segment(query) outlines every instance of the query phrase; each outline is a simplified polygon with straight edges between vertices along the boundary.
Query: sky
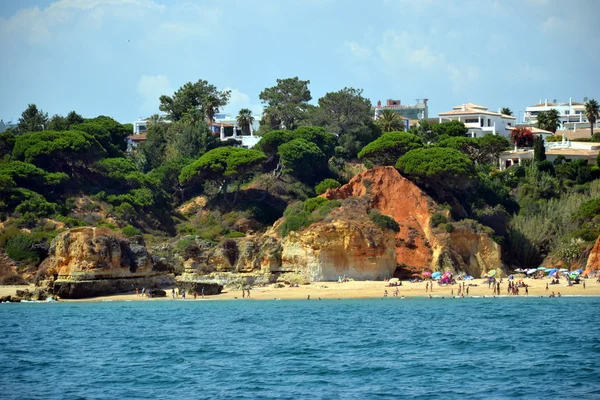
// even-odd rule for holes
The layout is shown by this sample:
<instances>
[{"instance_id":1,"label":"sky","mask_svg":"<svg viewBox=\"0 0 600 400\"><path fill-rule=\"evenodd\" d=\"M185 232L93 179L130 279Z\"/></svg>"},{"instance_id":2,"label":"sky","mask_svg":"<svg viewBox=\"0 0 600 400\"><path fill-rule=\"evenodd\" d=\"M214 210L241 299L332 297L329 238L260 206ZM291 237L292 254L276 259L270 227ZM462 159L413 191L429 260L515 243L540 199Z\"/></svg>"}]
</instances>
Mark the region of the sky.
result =
<instances>
[{"instance_id":1,"label":"sky","mask_svg":"<svg viewBox=\"0 0 600 400\"><path fill-rule=\"evenodd\" d=\"M391 98L411 105L417 99L429 98L429 116L451 110L453 106L469 102L488 106L492 111L507 105L518 118L525 107L541 100L582 101L584 97L600 99L600 0L219 0L0 0L0 119L15 122L30 102L52 115L74 110L88 118L106 114L124 123L158 112L159 95L172 93L186 82L203 79L221 89L231 89L231 101L224 111L236 114L241 107L261 112L260 91L276 84L276 79L295 77L309 81L314 104L326 93L349 87L364 89L363 94L374 103Z\"/></svg>"}]
</instances>

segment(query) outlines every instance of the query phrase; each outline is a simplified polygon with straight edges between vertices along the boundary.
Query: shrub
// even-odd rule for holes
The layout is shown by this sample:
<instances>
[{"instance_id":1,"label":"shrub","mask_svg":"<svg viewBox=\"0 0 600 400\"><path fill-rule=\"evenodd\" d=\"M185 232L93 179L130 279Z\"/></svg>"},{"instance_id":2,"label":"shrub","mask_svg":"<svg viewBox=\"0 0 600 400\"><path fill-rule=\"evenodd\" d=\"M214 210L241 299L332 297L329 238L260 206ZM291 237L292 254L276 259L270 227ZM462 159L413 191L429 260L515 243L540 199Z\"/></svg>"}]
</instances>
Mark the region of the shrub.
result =
<instances>
[{"instance_id":1,"label":"shrub","mask_svg":"<svg viewBox=\"0 0 600 400\"><path fill-rule=\"evenodd\" d=\"M371 219L373 223L383 229L387 229L391 230L395 232L399 232L400 228L399 224L392 218L388 216L382 214L378 211L373 209L369 213Z\"/></svg>"},{"instance_id":2,"label":"shrub","mask_svg":"<svg viewBox=\"0 0 600 400\"><path fill-rule=\"evenodd\" d=\"M311 222L310 213L304 211L294 215L287 217L285 221L281 224L280 231L281 235L285 237L290 232L299 230L304 227L310 225Z\"/></svg>"},{"instance_id":3,"label":"shrub","mask_svg":"<svg viewBox=\"0 0 600 400\"><path fill-rule=\"evenodd\" d=\"M446 223L447 221L446 217L443 215L439 213L433 214L430 220L430 223L432 227L436 227L443 223Z\"/></svg>"},{"instance_id":4,"label":"shrub","mask_svg":"<svg viewBox=\"0 0 600 400\"><path fill-rule=\"evenodd\" d=\"M12 226L5 228L0 234L0 247L6 247L8 240L12 238L21 234L21 230L14 226Z\"/></svg>"},{"instance_id":5,"label":"shrub","mask_svg":"<svg viewBox=\"0 0 600 400\"><path fill-rule=\"evenodd\" d=\"M316 185L315 190L316 194L319 195L324 193L329 189L335 189L340 187L341 185L338 181L330 178L328 178L318 183L320 184Z\"/></svg>"},{"instance_id":6,"label":"shrub","mask_svg":"<svg viewBox=\"0 0 600 400\"><path fill-rule=\"evenodd\" d=\"M454 228L453 224L449 222L445 224L445 231L449 233L453 232Z\"/></svg>"},{"instance_id":7,"label":"shrub","mask_svg":"<svg viewBox=\"0 0 600 400\"><path fill-rule=\"evenodd\" d=\"M23 234L19 234L9 239L6 244L5 250L9 257L16 261L37 260L38 256L33 247L35 243L32 238L28 235Z\"/></svg>"},{"instance_id":8,"label":"shrub","mask_svg":"<svg viewBox=\"0 0 600 400\"><path fill-rule=\"evenodd\" d=\"M242 232L234 231L232 231L225 235L226 238L235 238L246 237L246 234Z\"/></svg>"},{"instance_id":9,"label":"shrub","mask_svg":"<svg viewBox=\"0 0 600 400\"><path fill-rule=\"evenodd\" d=\"M128 225L123 228L122 228L121 232L126 236L130 237L134 236L141 235L142 232L138 229L132 226L133 225Z\"/></svg>"},{"instance_id":10,"label":"shrub","mask_svg":"<svg viewBox=\"0 0 600 400\"><path fill-rule=\"evenodd\" d=\"M307 199L304 203L304 210L310 213L316 210L316 209L329 202L330 201L326 199L321 197L315 197L313 198Z\"/></svg>"}]
</instances>

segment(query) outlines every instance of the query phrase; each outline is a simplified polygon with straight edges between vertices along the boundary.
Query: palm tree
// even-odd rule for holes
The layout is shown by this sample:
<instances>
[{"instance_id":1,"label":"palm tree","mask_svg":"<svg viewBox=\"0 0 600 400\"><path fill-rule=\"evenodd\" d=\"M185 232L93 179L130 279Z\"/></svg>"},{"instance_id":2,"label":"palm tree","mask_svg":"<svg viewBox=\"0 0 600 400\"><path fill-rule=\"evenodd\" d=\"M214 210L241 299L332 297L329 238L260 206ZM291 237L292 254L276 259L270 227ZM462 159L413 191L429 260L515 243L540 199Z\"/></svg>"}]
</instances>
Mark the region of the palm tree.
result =
<instances>
[{"instance_id":1,"label":"palm tree","mask_svg":"<svg viewBox=\"0 0 600 400\"><path fill-rule=\"evenodd\" d=\"M548 111L543 111L538 114L537 121L537 128L542 129L555 133L560 125L560 115L556 109L552 109Z\"/></svg>"},{"instance_id":2,"label":"palm tree","mask_svg":"<svg viewBox=\"0 0 600 400\"><path fill-rule=\"evenodd\" d=\"M502 107L500 111L501 114L505 115L512 116L513 114L512 110L508 107Z\"/></svg>"},{"instance_id":3,"label":"palm tree","mask_svg":"<svg viewBox=\"0 0 600 400\"><path fill-rule=\"evenodd\" d=\"M237 119L237 124L242 131L242 135L251 133L251 128L254 121L254 118L250 109L245 108L240 110Z\"/></svg>"},{"instance_id":4,"label":"palm tree","mask_svg":"<svg viewBox=\"0 0 600 400\"><path fill-rule=\"evenodd\" d=\"M596 122L600 117L600 107L598 103L595 99L591 99L585 103L585 109L587 118L590 123L591 136L595 135L593 129Z\"/></svg>"},{"instance_id":5,"label":"palm tree","mask_svg":"<svg viewBox=\"0 0 600 400\"><path fill-rule=\"evenodd\" d=\"M400 116L389 109L384 109L380 115L376 122L377 126L381 129L382 132L403 131L405 130L405 127L403 119Z\"/></svg>"}]
</instances>

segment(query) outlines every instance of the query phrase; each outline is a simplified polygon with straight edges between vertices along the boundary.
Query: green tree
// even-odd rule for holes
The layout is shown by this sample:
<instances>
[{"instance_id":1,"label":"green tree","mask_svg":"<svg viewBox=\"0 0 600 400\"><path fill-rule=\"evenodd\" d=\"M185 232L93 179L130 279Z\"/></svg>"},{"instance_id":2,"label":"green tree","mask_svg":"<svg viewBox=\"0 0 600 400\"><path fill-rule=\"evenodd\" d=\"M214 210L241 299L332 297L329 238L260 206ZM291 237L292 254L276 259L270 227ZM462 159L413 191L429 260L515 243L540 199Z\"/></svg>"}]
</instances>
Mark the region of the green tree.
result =
<instances>
[{"instance_id":1,"label":"green tree","mask_svg":"<svg viewBox=\"0 0 600 400\"><path fill-rule=\"evenodd\" d=\"M326 157L317 145L301 138L298 138L279 146L278 151L283 167L283 172L295 176L301 180L306 181L310 181L325 167Z\"/></svg>"},{"instance_id":2,"label":"green tree","mask_svg":"<svg viewBox=\"0 0 600 400\"><path fill-rule=\"evenodd\" d=\"M373 165L380 166L384 165L391 166L395 165L399 157L412 150L422 147L421 139L415 135L405 132L389 132L384 134L374 141L365 146L358 154L358 158L370 161Z\"/></svg>"},{"instance_id":3,"label":"green tree","mask_svg":"<svg viewBox=\"0 0 600 400\"><path fill-rule=\"evenodd\" d=\"M178 157L196 159L206 152L219 146L221 141L215 138L209 128L204 121L199 121L187 124L185 123L173 123L169 125L167 137L171 144L165 149L167 155L165 159L169 159ZM174 157L169 157L169 146L172 146L175 153Z\"/></svg>"},{"instance_id":4,"label":"green tree","mask_svg":"<svg viewBox=\"0 0 600 400\"><path fill-rule=\"evenodd\" d=\"M236 119L238 125L242 131L242 134L245 135L250 134L252 125L254 122L254 118L250 109L245 108L240 110L238 115Z\"/></svg>"},{"instance_id":5,"label":"green tree","mask_svg":"<svg viewBox=\"0 0 600 400\"><path fill-rule=\"evenodd\" d=\"M200 181L213 181L220 187L224 197L230 184L236 184L235 196L233 202L235 203L237 198L237 194L244 179L247 178L258 171L266 157L263 153L257 150L233 147L221 147L212 150L204 154L197 160L183 168L179 176L179 180L181 184L186 185L193 184Z\"/></svg>"},{"instance_id":6,"label":"green tree","mask_svg":"<svg viewBox=\"0 0 600 400\"><path fill-rule=\"evenodd\" d=\"M422 142L426 144L434 142L436 138L436 134L434 133L432 128L430 124L425 120L420 120L417 126L412 126L409 132L421 138Z\"/></svg>"},{"instance_id":7,"label":"green tree","mask_svg":"<svg viewBox=\"0 0 600 400\"><path fill-rule=\"evenodd\" d=\"M437 147L414 149L399 158L396 164L396 168L403 174L419 182L436 190L440 198L442 198L441 189L450 189L448 190L463 189L469 187L472 183L471 179L475 176L474 164L468 157L459 151L454 149Z\"/></svg>"},{"instance_id":8,"label":"green tree","mask_svg":"<svg viewBox=\"0 0 600 400\"><path fill-rule=\"evenodd\" d=\"M456 136L464 136L468 133L468 129L463 122L454 120L450 121L447 121L434 125L432 130L435 136L439 137L445 135L453 137Z\"/></svg>"},{"instance_id":9,"label":"green tree","mask_svg":"<svg viewBox=\"0 0 600 400\"><path fill-rule=\"evenodd\" d=\"M326 190L339 188L341 185L337 180L329 178L327 178L315 186L315 191L317 195L320 195L328 191Z\"/></svg>"},{"instance_id":10,"label":"green tree","mask_svg":"<svg viewBox=\"0 0 600 400\"><path fill-rule=\"evenodd\" d=\"M438 142L437 146L441 147L450 148L460 151L466 155L472 160L477 163L480 161L479 158L481 154L481 150L480 145L478 139L461 136L457 136L455 137L449 137Z\"/></svg>"},{"instance_id":11,"label":"green tree","mask_svg":"<svg viewBox=\"0 0 600 400\"><path fill-rule=\"evenodd\" d=\"M31 163L41 168L52 171L71 173L73 170L81 168L85 169L95 161L106 155L106 151L94 137L86 133L79 131L44 131L22 134L17 139L13 151L13 155L16 159Z\"/></svg>"},{"instance_id":12,"label":"green tree","mask_svg":"<svg viewBox=\"0 0 600 400\"><path fill-rule=\"evenodd\" d=\"M600 117L600 107L598 103L595 99L591 99L585 103L585 110L587 118L590 123L591 134L592 138L594 135L594 131L593 129L596 122Z\"/></svg>"},{"instance_id":13,"label":"green tree","mask_svg":"<svg viewBox=\"0 0 600 400\"><path fill-rule=\"evenodd\" d=\"M61 131L68 130L69 126L68 122L66 118L60 115L56 114L57 115L52 116L49 121L48 124L48 129L50 130Z\"/></svg>"},{"instance_id":14,"label":"green tree","mask_svg":"<svg viewBox=\"0 0 600 400\"><path fill-rule=\"evenodd\" d=\"M140 145L140 151L143 155L145 159L147 167L150 169L158 168L166 159L168 124L162 122L158 123L149 124L147 131L147 140Z\"/></svg>"},{"instance_id":15,"label":"green tree","mask_svg":"<svg viewBox=\"0 0 600 400\"><path fill-rule=\"evenodd\" d=\"M75 112L76 111L72 111L67 114L66 120L69 127L75 124L83 123L84 122L84 118L80 115Z\"/></svg>"},{"instance_id":16,"label":"green tree","mask_svg":"<svg viewBox=\"0 0 600 400\"><path fill-rule=\"evenodd\" d=\"M263 152L272 159L277 153L279 146L292 140L293 140L294 136L291 131L283 130L271 130L263 135L259 142L256 144L255 148Z\"/></svg>"},{"instance_id":17,"label":"green tree","mask_svg":"<svg viewBox=\"0 0 600 400\"><path fill-rule=\"evenodd\" d=\"M498 161L501 152L505 151L509 149L510 145L509 141L504 137L500 135L487 135L476 139L479 145L480 153L478 158L478 162L483 164L487 163L496 165Z\"/></svg>"},{"instance_id":18,"label":"green tree","mask_svg":"<svg viewBox=\"0 0 600 400\"><path fill-rule=\"evenodd\" d=\"M309 80L304 81L294 77L295 78L277 79L277 83L274 87L266 88L260 93L259 98L265 106L265 115L267 119L263 118L260 125L269 125L268 129L283 129L294 130L298 125L299 121L303 119L312 97L308 88Z\"/></svg>"},{"instance_id":19,"label":"green tree","mask_svg":"<svg viewBox=\"0 0 600 400\"><path fill-rule=\"evenodd\" d=\"M560 115L556 109L552 109L547 111L543 111L538 114L537 121L537 128L545 130L550 131L554 133L556 132L560 125Z\"/></svg>"},{"instance_id":20,"label":"green tree","mask_svg":"<svg viewBox=\"0 0 600 400\"><path fill-rule=\"evenodd\" d=\"M346 88L339 91L326 93L318 102L318 107L311 107L304 123L323 127L328 131L338 136L338 144L342 146L347 157L353 157L367 144L375 139L380 133L373 120L370 100L362 96L362 89Z\"/></svg>"},{"instance_id":21,"label":"green tree","mask_svg":"<svg viewBox=\"0 0 600 400\"><path fill-rule=\"evenodd\" d=\"M131 135L132 131L112 118L107 116L99 116L95 118L85 119L82 123L70 125L68 129L83 131L93 136L98 141L111 157L118 157L123 156L127 145L124 139L128 136Z\"/></svg>"},{"instance_id":22,"label":"green tree","mask_svg":"<svg viewBox=\"0 0 600 400\"><path fill-rule=\"evenodd\" d=\"M534 161L539 162L545 161L546 159L544 141L541 135L536 135L534 139Z\"/></svg>"},{"instance_id":23,"label":"green tree","mask_svg":"<svg viewBox=\"0 0 600 400\"><path fill-rule=\"evenodd\" d=\"M16 139L15 135L11 132L2 132L4 133L0 133L0 158L4 156L5 155L12 153L12 152Z\"/></svg>"},{"instance_id":24,"label":"green tree","mask_svg":"<svg viewBox=\"0 0 600 400\"><path fill-rule=\"evenodd\" d=\"M500 111L501 114L505 115L512 116L513 114L512 110L508 107L502 107Z\"/></svg>"},{"instance_id":25,"label":"green tree","mask_svg":"<svg viewBox=\"0 0 600 400\"><path fill-rule=\"evenodd\" d=\"M47 113L45 113L34 104L29 104L26 110L22 114L18 121L16 129L16 133L22 134L28 132L35 132L42 131L47 129L48 123L48 117Z\"/></svg>"},{"instance_id":26,"label":"green tree","mask_svg":"<svg viewBox=\"0 0 600 400\"><path fill-rule=\"evenodd\" d=\"M185 113L195 110L200 110L202 118L207 118L211 123L214 119L214 114L218 112L220 108L224 106L229 102L230 94L230 90L218 91L216 87L203 80L199 80L195 83L187 82L171 96L164 95L160 96L160 104L159 109L167 114L168 119L175 122L181 120Z\"/></svg>"},{"instance_id":27,"label":"green tree","mask_svg":"<svg viewBox=\"0 0 600 400\"><path fill-rule=\"evenodd\" d=\"M384 109L375 122L379 128L382 132L405 131L405 124L403 119L397 114L392 110L388 109Z\"/></svg>"},{"instance_id":28,"label":"green tree","mask_svg":"<svg viewBox=\"0 0 600 400\"><path fill-rule=\"evenodd\" d=\"M302 138L309 142L316 144L328 160L333 155L336 144L336 136L326 131L325 128L317 126L301 126L293 131L293 138Z\"/></svg>"}]
</instances>

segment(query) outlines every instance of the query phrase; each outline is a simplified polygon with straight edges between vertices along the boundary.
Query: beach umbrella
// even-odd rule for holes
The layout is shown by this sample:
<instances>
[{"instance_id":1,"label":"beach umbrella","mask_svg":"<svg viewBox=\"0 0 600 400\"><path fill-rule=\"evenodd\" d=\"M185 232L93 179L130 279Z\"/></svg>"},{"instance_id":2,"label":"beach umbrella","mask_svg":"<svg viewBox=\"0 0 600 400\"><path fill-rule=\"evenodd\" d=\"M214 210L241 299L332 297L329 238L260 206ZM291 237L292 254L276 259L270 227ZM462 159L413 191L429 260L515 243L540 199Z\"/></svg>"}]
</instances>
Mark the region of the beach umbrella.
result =
<instances>
[{"instance_id":1,"label":"beach umbrella","mask_svg":"<svg viewBox=\"0 0 600 400\"><path fill-rule=\"evenodd\" d=\"M546 270L546 268L541 266L536 269L538 270Z\"/></svg>"},{"instance_id":2,"label":"beach umbrella","mask_svg":"<svg viewBox=\"0 0 600 400\"><path fill-rule=\"evenodd\" d=\"M399 282L399 278L393 278L388 281L391 283L395 283Z\"/></svg>"},{"instance_id":3,"label":"beach umbrella","mask_svg":"<svg viewBox=\"0 0 600 400\"><path fill-rule=\"evenodd\" d=\"M562 268L558 271L562 272L566 272L569 270L566 268Z\"/></svg>"},{"instance_id":4,"label":"beach umbrella","mask_svg":"<svg viewBox=\"0 0 600 400\"><path fill-rule=\"evenodd\" d=\"M549 272L553 270L553 268L544 268L544 272Z\"/></svg>"},{"instance_id":5,"label":"beach umbrella","mask_svg":"<svg viewBox=\"0 0 600 400\"><path fill-rule=\"evenodd\" d=\"M569 278L574 279L575 279L579 276L577 275L579 274L573 273L569 275Z\"/></svg>"},{"instance_id":6,"label":"beach umbrella","mask_svg":"<svg viewBox=\"0 0 600 400\"><path fill-rule=\"evenodd\" d=\"M430 275L433 277L438 277L442 276L442 273L439 271L435 271L437 272L434 272Z\"/></svg>"},{"instance_id":7,"label":"beach umbrella","mask_svg":"<svg viewBox=\"0 0 600 400\"><path fill-rule=\"evenodd\" d=\"M418 277L422 275L415 273L411 275L414 277Z\"/></svg>"},{"instance_id":8,"label":"beach umbrella","mask_svg":"<svg viewBox=\"0 0 600 400\"><path fill-rule=\"evenodd\" d=\"M517 269L515 269L514 272L525 272L523 269L519 268Z\"/></svg>"},{"instance_id":9,"label":"beach umbrella","mask_svg":"<svg viewBox=\"0 0 600 400\"><path fill-rule=\"evenodd\" d=\"M491 277L490 278L495 276L497 272L496 270L492 270L487 273L487 277Z\"/></svg>"},{"instance_id":10,"label":"beach umbrella","mask_svg":"<svg viewBox=\"0 0 600 400\"><path fill-rule=\"evenodd\" d=\"M582 269L580 269L576 270L576 272L580 274L584 271Z\"/></svg>"},{"instance_id":11,"label":"beach umbrella","mask_svg":"<svg viewBox=\"0 0 600 400\"><path fill-rule=\"evenodd\" d=\"M472 276L468 275L467 275L462 279L466 280L470 280L474 279Z\"/></svg>"},{"instance_id":12,"label":"beach umbrella","mask_svg":"<svg viewBox=\"0 0 600 400\"><path fill-rule=\"evenodd\" d=\"M536 271L537 273L537 269L529 269L528 271L527 269L527 274L530 275L535 273Z\"/></svg>"},{"instance_id":13,"label":"beach umbrella","mask_svg":"<svg viewBox=\"0 0 600 400\"><path fill-rule=\"evenodd\" d=\"M421 274L424 276L428 276L432 275L432 273L428 271L426 271Z\"/></svg>"}]
</instances>

